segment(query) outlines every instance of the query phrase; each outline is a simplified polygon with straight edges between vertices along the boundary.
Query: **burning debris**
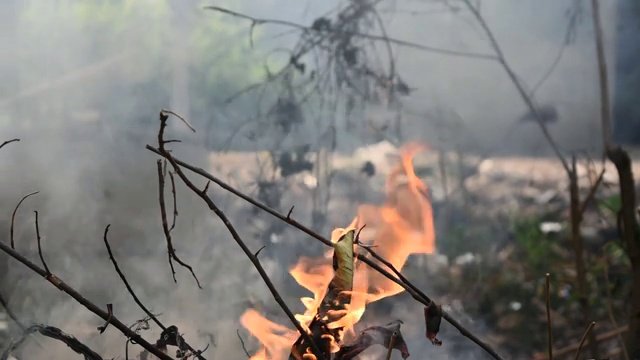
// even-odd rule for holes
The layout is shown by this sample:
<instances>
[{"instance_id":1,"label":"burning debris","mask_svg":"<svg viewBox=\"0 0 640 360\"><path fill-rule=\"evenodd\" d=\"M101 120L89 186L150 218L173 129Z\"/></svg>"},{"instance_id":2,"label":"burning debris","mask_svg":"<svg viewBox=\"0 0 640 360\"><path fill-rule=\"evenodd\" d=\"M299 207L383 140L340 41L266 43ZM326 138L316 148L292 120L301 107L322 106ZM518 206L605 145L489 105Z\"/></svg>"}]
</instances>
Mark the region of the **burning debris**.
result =
<instances>
[{"instance_id":1,"label":"burning debris","mask_svg":"<svg viewBox=\"0 0 640 360\"><path fill-rule=\"evenodd\" d=\"M351 359L373 344L399 349L405 359L409 353L399 331L399 324L369 327L356 335L355 327L364 313L366 305L400 293L405 289L354 258L359 247L376 248L376 253L396 269L401 270L411 254L429 254L435 252L435 235L432 210L430 205L427 186L416 176L412 162L414 156L427 147L417 144L410 144L401 150L401 161L388 177L386 203L381 206L367 204L359 206L357 216L348 227L335 229L330 237L335 250L320 258L301 258L296 266L291 269L290 274L300 285L310 291L313 296L300 299L307 310L296 317L309 332L313 340L323 352L323 358ZM296 340L296 332L268 320L254 310L248 310L241 318L241 324L262 343L262 348L250 359L263 360L306 359L313 355L302 337ZM435 335L439 326L439 317L429 320L428 327L434 335L428 339L436 343ZM390 346L392 335L395 342ZM437 320L436 329L431 328Z\"/></svg>"}]
</instances>

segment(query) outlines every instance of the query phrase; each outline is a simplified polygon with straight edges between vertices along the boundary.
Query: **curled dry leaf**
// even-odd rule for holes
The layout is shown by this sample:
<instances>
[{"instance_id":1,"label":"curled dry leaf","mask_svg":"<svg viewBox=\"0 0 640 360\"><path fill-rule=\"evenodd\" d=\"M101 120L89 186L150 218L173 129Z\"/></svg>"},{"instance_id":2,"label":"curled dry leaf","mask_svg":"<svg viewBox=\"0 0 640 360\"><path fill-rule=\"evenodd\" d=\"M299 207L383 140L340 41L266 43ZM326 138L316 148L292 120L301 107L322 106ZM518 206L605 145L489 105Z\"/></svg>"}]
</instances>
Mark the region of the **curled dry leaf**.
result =
<instances>
[{"instance_id":1,"label":"curled dry leaf","mask_svg":"<svg viewBox=\"0 0 640 360\"><path fill-rule=\"evenodd\" d=\"M344 311L351 300L350 292L353 288L355 230L350 230L340 237L335 246L333 257L334 276L328 286L328 290L317 310L315 317L309 325L310 334L313 341L323 353L324 359L329 359L332 347L336 347L340 340L341 327L330 329L328 325L339 320L344 316ZM310 352L310 348L300 336L292 347L289 358L291 360L303 360Z\"/></svg>"},{"instance_id":2,"label":"curled dry leaf","mask_svg":"<svg viewBox=\"0 0 640 360\"><path fill-rule=\"evenodd\" d=\"M440 305L436 305L433 301L428 306L424 308L424 313L426 328L426 336L433 344L437 346L441 346L442 342L436 338L437 334L439 331L442 318L442 309Z\"/></svg>"},{"instance_id":3,"label":"curled dry leaf","mask_svg":"<svg viewBox=\"0 0 640 360\"><path fill-rule=\"evenodd\" d=\"M384 326L373 326L365 329L357 336L352 344L342 346L336 355L334 360L349 360L353 359L372 345L381 345L388 349L391 346L392 338L396 333L393 343L393 348L399 350L403 359L407 359L410 355L409 351L400 331L400 326L403 321L397 320Z\"/></svg>"}]
</instances>

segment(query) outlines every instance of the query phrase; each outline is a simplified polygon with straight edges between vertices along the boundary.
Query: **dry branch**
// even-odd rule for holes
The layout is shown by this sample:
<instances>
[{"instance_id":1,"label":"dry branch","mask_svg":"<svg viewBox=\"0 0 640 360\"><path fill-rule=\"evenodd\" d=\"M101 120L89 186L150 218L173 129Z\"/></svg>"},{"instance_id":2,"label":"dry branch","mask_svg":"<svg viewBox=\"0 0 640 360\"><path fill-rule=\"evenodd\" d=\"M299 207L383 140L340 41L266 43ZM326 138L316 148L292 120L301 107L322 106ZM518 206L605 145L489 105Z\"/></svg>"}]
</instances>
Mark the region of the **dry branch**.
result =
<instances>
[{"instance_id":1,"label":"dry branch","mask_svg":"<svg viewBox=\"0 0 640 360\"><path fill-rule=\"evenodd\" d=\"M12 212L10 231L10 243L12 248L15 249L14 232L15 217L19 207L27 198L33 195L35 195L39 193L39 191L35 191L24 196L18 203L14 209L13 214Z\"/></svg>"},{"instance_id":2,"label":"dry branch","mask_svg":"<svg viewBox=\"0 0 640 360\"><path fill-rule=\"evenodd\" d=\"M232 187L220 179L202 169L189 164L176 158L172 155L149 145L145 145L147 149L171 161L175 169L184 168L189 170L209 180L217 185L261 210L286 223L298 229L327 246L334 247L335 245L329 240L291 217L281 213L255 200L249 196ZM358 253L356 258L366 264L390 280L404 288L414 299L427 306L433 301L430 298L420 291L409 281L405 282L366 257ZM504 359L491 346L483 341L447 313L443 311L443 318L458 330L463 335L482 348L495 359L500 360Z\"/></svg>"},{"instance_id":3,"label":"dry branch","mask_svg":"<svg viewBox=\"0 0 640 360\"><path fill-rule=\"evenodd\" d=\"M162 164L161 160L157 160L157 168L159 187L159 202L161 213L162 226L167 245L168 260L170 265L174 282L177 282L175 269L172 261L176 261L176 262L190 271L197 284L198 288L202 289L199 281L191 265L189 265L180 259L176 253L173 245L171 233L171 229L168 224L167 214L164 193L165 178L163 172Z\"/></svg>"},{"instance_id":4,"label":"dry branch","mask_svg":"<svg viewBox=\"0 0 640 360\"><path fill-rule=\"evenodd\" d=\"M154 321L163 331L167 331L168 328L163 324L158 319L141 301L133 290L121 269L120 268L112 252L108 239L108 233L110 226L110 224L105 227L103 239L110 259L116 271L130 294L133 298L137 305L144 311L148 318ZM203 360L207 360L201 355L201 351L196 350L183 339L181 339L181 343L184 345L185 349L190 351L196 355L198 359Z\"/></svg>"},{"instance_id":5,"label":"dry branch","mask_svg":"<svg viewBox=\"0 0 640 360\"><path fill-rule=\"evenodd\" d=\"M507 61L501 48L492 31L481 14L477 7L472 4L470 0L462 0L468 9L482 28L496 54L498 63L501 65L518 92L518 93L529 109L529 110L558 159L562 164L568 175L571 171L569 165L549 131L546 123L538 108L529 94L525 89L524 86L515 72Z\"/></svg>"},{"instance_id":6,"label":"dry branch","mask_svg":"<svg viewBox=\"0 0 640 360\"><path fill-rule=\"evenodd\" d=\"M82 355L85 360L104 360L101 356L74 337L64 332L60 329L49 325L34 324L23 330L23 334L18 340L11 343L8 348L4 351L0 357L0 360L7 360L12 352L16 349L33 333L37 332L44 336L58 340L64 343L75 352Z\"/></svg>"},{"instance_id":7,"label":"dry branch","mask_svg":"<svg viewBox=\"0 0 640 360\"><path fill-rule=\"evenodd\" d=\"M344 31L340 29L322 27L322 30L315 28L287 21L272 19L257 18L243 14L217 6L205 6L204 9L216 11L228 15L247 20L251 22L253 27L257 25L268 24L280 25L294 28L306 32L312 32L327 31L336 35L342 35L353 36L365 39L377 41L382 41L396 45L409 48L446 55L487 60L498 60L495 55L465 52L453 50L438 48L384 36L368 34L355 31Z\"/></svg>"},{"instance_id":8,"label":"dry branch","mask_svg":"<svg viewBox=\"0 0 640 360\"><path fill-rule=\"evenodd\" d=\"M621 208L618 217L621 233L621 239L625 247L631 263L632 270L631 301L630 305L629 328L626 344L626 351L631 358L640 358L640 239L636 214L636 193L631 160L628 153L621 147L613 146L611 142L611 110L609 85L603 37L598 0L592 0L592 11L600 85L601 107L601 120L603 132L603 140L607 157L615 166L618 172L621 203Z\"/></svg>"},{"instance_id":9,"label":"dry branch","mask_svg":"<svg viewBox=\"0 0 640 360\"><path fill-rule=\"evenodd\" d=\"M207 194L208 182L203 190L199 189L184 173L171 154L165 148L164 132L166 128L168 117L164 112L160 112L160 128L158 134L158 141L159 147L158 154L167 159L172 166L174 171L180 178L186 186L202 199L207 205L220 219L238 244L257 270L276 301L281 307L307 344L309 344L314 354L316 354L318 360L324 360L322 353L306 331L295 317L293 313L286 304L268 276L265 271L256 255L249 249L224 213L211 199Z\"/></svg>"},{"instance_id":10,"label":"dry branch","mask_svg":"<svg viewBox=\"0 0 640 360\"><path fill-rule=\"evenodd\" d=\"M172 360L171 357L157 349L138 334L130 329L115 316L110 317L108 313L90 301L55 275L47 272L29 260L13 249L3 241L0 241L0 250L4 252L30 269L51 283L59 289L67 294L90 311L106 321L110 319L110 323L126 336L162 360Z\"/></svg>"}]
</instances>

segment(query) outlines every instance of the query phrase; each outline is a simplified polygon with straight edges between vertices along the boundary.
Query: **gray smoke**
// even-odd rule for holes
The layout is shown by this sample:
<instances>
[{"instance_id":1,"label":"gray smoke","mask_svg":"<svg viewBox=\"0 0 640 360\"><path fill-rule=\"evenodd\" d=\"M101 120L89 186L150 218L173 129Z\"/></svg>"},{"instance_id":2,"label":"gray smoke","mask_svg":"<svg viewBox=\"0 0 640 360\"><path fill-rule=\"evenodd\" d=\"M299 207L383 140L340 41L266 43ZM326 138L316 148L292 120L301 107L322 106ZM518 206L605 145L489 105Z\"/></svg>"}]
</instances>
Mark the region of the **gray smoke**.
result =
<instances>
[{"instance_id":1,"label":"gray smoke","mask_svg":"<svg viewBox=\"0 0 640 360\"><path fill-rule=\"evenodd\" d=\"M204 289L198 289L189 272L175 263L178 283L172 281L161 227L157 197L156 157L143 147L155 143L158 110L186 101L161 85L175 81L169 64L172 52L169 25L161 39L149 39L144 29L166 22L172 9L147 1L148 10L112 26L123 34L110 48L95 48L91 24L79 24L68 2L5 1L0 6L0 50L7 56L0 60L0 142L15 137L23 140L0 149L0 240L8 242L11 213L21 197L36 190L41 192L25 201L16 217L16 249L38 264L33 211L38 210L45 258L52 271L101 307L112 302L116 316L130 325L145 315L135 305L109 262L102 240L104 226L111 224L110 240L120 265L141 299L168 325L176 324L193 346L203 348L210 343L207 358L244 356L236 334L239 315L250 306L247 302L261 303L287 324L251 265L214 215L178 181L178 223L173 236L179 256L194 267ZM494 62L395 47L399 73L415 91L407 100L403 127L407 140L461 144L478 151L497 147L502 151L530 153L544 147L544 140L532 124L522 124L510 139L503 135L527 110L503 70ZM565 150L588 147L598 140L598 85L590 12L587 6L573 42L567 45L560 63L535 95L540 104L554 104L559 118L552 131ZM533 0L513 2L483 0L482 12L518 75L532 87L545 75L563 44L571 0ZM7 256L0 255L1 290L22 322L51 324L77 337L105 357L123 356L125 339L112 327L100 336L95 329L104 322ZM389 24L387 32L395 38L446 49L490 54L492 50L480 28L466 12L451 12L442 1L389 1L380 14ZM208 167L208 148L220 148L237 124L255 113L250 100L223 108L217 101L244 86L227 79L210 99L214 106L204 101L187 105L197 136L171 126L172 135L188 141L173 146L180 158L204 168ZM247 26L224 36L228 43L212 45L205 54L192 54L193 82L224 62L225 73L243 75L247 63L262 67L263 55L276 47L292 45L296 37L269 38L283 29L263 26L265 40L249 50L247 36L250 23L205 12L199 6L209 2L196 1L187 12L193 22L220 22L221 33L230 22ZM291 230L287 236L301 245L267 248L264 263L294 309L299 310L300 290L284 271L299 255L320 256L320 247L310 247L307 238ZM307 25L336 2L307 2L277 0L257 6L252 2L215 2L258 17L277 18ZM253 250L266 243L252 224L255 217L264 220L212 186L214 198L221 203ZM23 345L20 359L68 359L71 355L63 344L40 338ZM427 348L415 323L415 339L409 345L416 357L423 353L449 356L446 349ZM602 2L607 41L612 44L616 2ZM295 206L301 223L310 223L306 199L289 196L284 203ZM393 313L409 324L421 310L415 304ZM229 148L257 150L253 141L237 135ZM142 334L152 342L160 334L156 327ZM297 136L317 138L313 125ZM37 26L34 17L44 13L47 24ZM333 225L343 227L353 214L347 208L345 221ZM191 96L202 88L187 82ZM474 349L458 358L482 356ZM131 346L130 355L140 352L139 346ZM166 199L171 210L170 191Z\"/></svg>"}]
</instances>

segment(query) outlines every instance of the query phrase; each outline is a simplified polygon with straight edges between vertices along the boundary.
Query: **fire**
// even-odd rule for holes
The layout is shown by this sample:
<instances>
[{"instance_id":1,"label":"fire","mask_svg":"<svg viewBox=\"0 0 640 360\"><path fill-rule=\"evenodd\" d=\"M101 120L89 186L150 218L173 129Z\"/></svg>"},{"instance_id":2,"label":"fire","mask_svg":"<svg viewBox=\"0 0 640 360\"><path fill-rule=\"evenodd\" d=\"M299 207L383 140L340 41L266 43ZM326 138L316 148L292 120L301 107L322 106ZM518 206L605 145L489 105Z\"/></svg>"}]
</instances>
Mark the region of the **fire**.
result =
<instances>
[{"instance_id":1,"label":"fire","mask_svg":"<svg viewBox=\"0 0 640 360\"><path fill-rule=\"evenodd\" d=\"M400 149L401 161L387 179L385 204L381 206L370 204L364 204L358 207L357 215L348 227L335 229L330 236L334 243L349 230L365 227L360 234L360 242L364 245L372 245L374 250L400 271L411 254L429 254L435 252L435 234L432 208L428 198L428 187L416 175L413 165L413 158L419 152L427 150L426 146L419 144L411 144ZM329 325L330 329L344 328L342 335L353 335L353 328L363 315L367 304L395 295L403 291L403 288L370 268L365 264L356 261L351 300L342 317ZM295 316L304 328L309 326L326 292L334 273L332 262L332 249L319 258L302 257L290 271L291 276L303 287L311 292L311 297L300 298L307 311ZM291 347L298 337L298 332L272 322L265 318L256 311L251 309L244 313L240 320L242 325L261 342L262 348L249 360L284 360L288 358ZM339 349L334 340L331 345L332 353Z\"/></svg>"}]
</instances>

